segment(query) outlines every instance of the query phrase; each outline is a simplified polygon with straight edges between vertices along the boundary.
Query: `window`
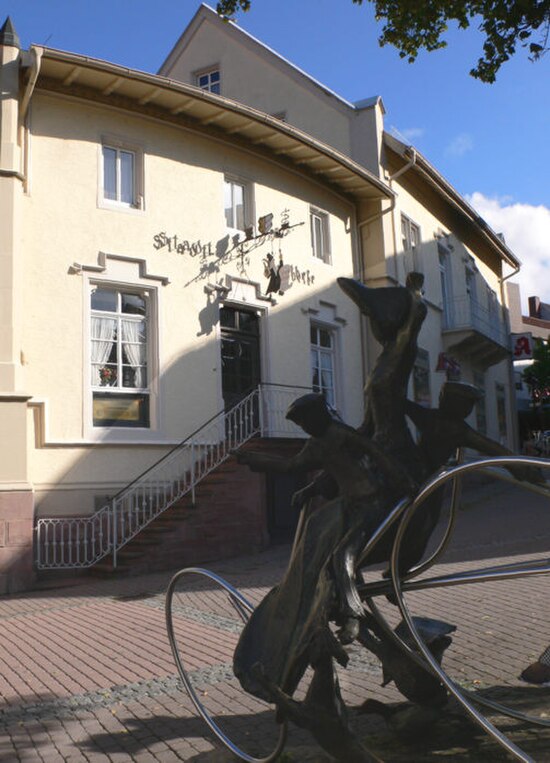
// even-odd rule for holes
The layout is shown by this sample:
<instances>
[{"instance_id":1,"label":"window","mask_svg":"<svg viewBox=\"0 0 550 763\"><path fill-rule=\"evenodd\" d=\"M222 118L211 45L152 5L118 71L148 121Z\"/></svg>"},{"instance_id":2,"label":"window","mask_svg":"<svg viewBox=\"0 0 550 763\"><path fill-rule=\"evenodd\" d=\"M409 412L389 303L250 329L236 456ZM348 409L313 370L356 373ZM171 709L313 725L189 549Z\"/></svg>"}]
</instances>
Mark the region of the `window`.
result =
<instances>
[{"instance_id":1,"label":"window","mask_svg":"<svg viewBox=\"0 0 550 763\"><path fill-rule=\"evenodd\" d=\"M421 405L429 408L431 404L430 375L429 354L425 349L418 348L413 370L413 385L414 401Z\"/></svg>"},{"instance_id":2,"label":"window","mask_svg":"<svg viewBox=\"0 0 550 763\"><path fill-rule=\"evenodd\" d=\"M502 341L502 337L503 331L499 305L496 293L487 285L486 287L487 293L487 314L489 335L498 341Z\"/></svg>"},{"instance_id":3,"label":"window","mask_svg":"<svg viewBox=\"0 0 550 763\"><path fill-rule=\"evenodd\" d=\"M221 82L220 71L217 67L206 71L201 72L196 75L196 85L203 90L217 94L221 94Z\"/></svg>"},{"instance_id":4,"label":"window","mask_svg":"<svg viewBox=\"0 0 550 763\"><path fill-rule=\"evenodd\" d=\"M113 138L105 138L101 146L99 181L99 206L125 208L131 209L143 207L143 151L139 147L127 145L115 137Z\"/></svg>"},{"instance_id":5,"label":"window","mask_svg":"<svg viewBox=\"0 0 550 763\"><path fill-rule=\"evenodd\" d=\"M321 393L332 407L336 407L335 396L335 333L329 329L318 326L311 325L310 333L311 339L311 353L312 387L314 392Z\"/></svg>"},{"instance_id":6,"label":"window","mask_svg":"<svg viewBox=\"0 0 550 763\"><path fill-rule=\"evenodd\" d=\"M500 443L505 445L507 438L506 404L505 388L503 384L497 382L495 386L496 400L498 431Z\"/></svg>"},{"instance_id":7,"label":"window","mask_svg":"<svg viewBox=\"0 0 550 763\"><path fill-rule=\"evenodd\" d=\"M150 427L149 406L148 342L149 302L149 292L126 291L97 285L91 289L91 342L90 365L93 406L93 427Z\"/></svg>"},{"instance_id":8,"label":"window","mask_svg":"<svg viewBox=\"0 0 550 763\"><path fill-rule=\"evenodd\" d=\"M113 201L130 206L135 205L135 156L134 152L111 147L103 146L103 195L105 200Z\"/></svg>"},{"instance_id":9,"label":"window","mask_svg":"<svg viewBox=\"0 0 550 763\"><path fill-rule=\"evenodd\" d=\"M481 434L486 435L487 431L486 401L485 398L485 374L481 371L473 371L473 383L484 395L477 401L475 405L476 429Z\"/></svg>"},{"instance_id":10,"label":"window","mask_svg":"<svg viewBox=\"0 0 550 763\"><path fill-rule=\"evenodd\" d=\"M406 266L407 270L412 270L417 271L421 270L419 258L420 234L420 227L402 213L401 218L402 249L406 257Z\"/></svg>"},{"instance_id":11,"label":"window","mask_svg":"<svg viewBox=\"0 0 550 763\"><path fill-rule=\"evenodd\" d=\"M249 222L250 217L248 200L250 191L249 186L244 182L229 178L225 178L224 183L224 209L226 224L229 229L243 231Z\"/></svg>"},{"instance_id":12,"label":"window","mask_svg":"<svg viewBox=\"0 0 550 763\"><path fill-rule=\"evenodd\" d=\"M451 281L451 271L450 254L447 248L438 243L438 253L442 302L444 321L444 328L451 328L453 321L452 288Z\"/></svg>"},{"instance_id":13,"label":"window","mask_svg":"<svg viewBox=\"0 0 550 763\"><path fill-rule=\"evenodd\" d=\"M311 239L313 255L317 258L328 264L331 262L330 251L329 220L328 214L317 209L312 208L310 211L310 217Z\"/></svg>"},{"instance_id":14,"label":"window","mask_svg":"<svg viewBox=\"0 0 550 763\"><path fill-rule=\"evenodd\" d=\"M465 269L466 292L472 317L477 314L476 307L477 309L477 294L476 271L472 265L468 264Z\"/></svg>"}]
</instances>

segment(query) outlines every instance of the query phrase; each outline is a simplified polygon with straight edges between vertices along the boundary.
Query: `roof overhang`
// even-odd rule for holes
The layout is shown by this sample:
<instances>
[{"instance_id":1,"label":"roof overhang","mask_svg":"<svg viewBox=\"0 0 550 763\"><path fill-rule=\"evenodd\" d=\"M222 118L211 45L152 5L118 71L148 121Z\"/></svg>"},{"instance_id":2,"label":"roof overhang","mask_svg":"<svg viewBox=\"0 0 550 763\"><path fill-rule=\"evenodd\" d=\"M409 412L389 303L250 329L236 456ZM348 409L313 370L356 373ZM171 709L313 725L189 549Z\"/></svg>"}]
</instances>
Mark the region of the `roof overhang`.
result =
<instances>
[{"instance_id":1,"label":"roof overhang","mask_svg":"<svg viewBox=\"0 0 550 763\"><path fill-rule=\"evenodd\" d=\"M366 169L335 149L292 126L264 113L224 97L204 91L194 86L80 55L37 46L32 47L40 53L40 69L36 85L36 91L46 91L82 99L133 112L219 139L268 158L310 177L354 201L365 201L391 199L394 195L387 185Z\"/></svg>"},{"instance_id":2,"label":"roof overhang","mask_svg":"<svg viewBox=\"0 0 550 763\"><path fill-rule=\"evenodd\" d=\"M419 178L430 186L456 211L461 215L464 220L490 247L499 258L515 269L519 268L521 263L500 237L479 214L434 167L422 154L412 147L400 141L384 131L384 140L385 146L408 163L414 156L414 162L411 166L409 171L416 173Z\"/></svg>"}]
</instances>

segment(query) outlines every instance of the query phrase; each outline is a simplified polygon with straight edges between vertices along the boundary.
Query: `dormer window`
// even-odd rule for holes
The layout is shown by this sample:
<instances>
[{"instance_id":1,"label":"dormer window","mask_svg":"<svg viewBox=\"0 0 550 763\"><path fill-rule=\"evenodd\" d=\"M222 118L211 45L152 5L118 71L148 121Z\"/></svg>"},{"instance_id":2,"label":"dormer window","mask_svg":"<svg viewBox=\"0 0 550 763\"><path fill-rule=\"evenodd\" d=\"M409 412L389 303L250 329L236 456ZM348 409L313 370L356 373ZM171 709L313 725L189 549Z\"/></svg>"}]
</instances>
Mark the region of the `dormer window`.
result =
<instances>
[{"instance_id":1,"label":"dormer window","mask_svg":"<svg viewBox=\"0 0 550 763\"><path fill-rule=\"evenodd\" d=\"M220 69L217 67L196 73L195 77L195 83L200 89L217 94L221 94L221 82Z\"/></svg>"}]
</instances>

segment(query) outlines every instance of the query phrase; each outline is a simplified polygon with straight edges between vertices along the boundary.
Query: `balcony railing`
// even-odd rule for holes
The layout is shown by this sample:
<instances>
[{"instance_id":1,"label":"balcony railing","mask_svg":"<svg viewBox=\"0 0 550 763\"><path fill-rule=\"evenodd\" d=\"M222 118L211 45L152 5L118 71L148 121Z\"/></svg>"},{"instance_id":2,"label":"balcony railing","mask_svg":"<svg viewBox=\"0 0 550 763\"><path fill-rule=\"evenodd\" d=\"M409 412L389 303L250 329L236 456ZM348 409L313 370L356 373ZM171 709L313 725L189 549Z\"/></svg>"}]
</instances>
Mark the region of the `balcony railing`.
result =
<instances>
[{"instance_id":1,"label":"balcony railing","mask_svg":"<svg viewBox=\"0 0 550 763\"><path fill-rule=\"evenodd\" d=\"M444 330L461 331L474 330L504 347L508 347L509 340L504 321L500 313L500 307L495 310L489 310L476 301L467 296L449 301L444 310Z\"/></svg>"}]
</instances>

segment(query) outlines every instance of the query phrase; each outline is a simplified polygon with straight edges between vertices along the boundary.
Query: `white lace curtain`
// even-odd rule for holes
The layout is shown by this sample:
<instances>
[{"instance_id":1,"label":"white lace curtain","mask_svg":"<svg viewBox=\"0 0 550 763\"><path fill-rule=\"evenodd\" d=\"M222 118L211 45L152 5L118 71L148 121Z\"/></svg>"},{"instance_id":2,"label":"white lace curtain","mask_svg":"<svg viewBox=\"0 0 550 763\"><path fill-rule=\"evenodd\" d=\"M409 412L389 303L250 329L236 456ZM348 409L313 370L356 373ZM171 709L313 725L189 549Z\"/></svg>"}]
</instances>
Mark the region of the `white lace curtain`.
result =
<instances>
[{"instance_id":1,"label":"white lace curtain","mask_svg":"<svg viewBox=\"0 0 550 763\"><path fill-rule=\"evenodd\" d=\"M92 317L91 327L92 345L91 349L92 353L92 360L94 375L94 379L99 372L99 367L105 365L108 361L115 341L116 333L116 322L113 318Z\"/></svg>"},{"instance_id":2,"label":"white lace curtain","mask_svg":"<svg viewBox=\"0 0 550 763\"><path fill-rule=\"evenodd\" d=\"M145 370L144 365L145 357L145 346L140 337L141 322L125 320L122 320L121 327L122 339L127 360L135 373L133 386L137 388L142 388L146 386Z\"/></svg>"}]
</instances>

